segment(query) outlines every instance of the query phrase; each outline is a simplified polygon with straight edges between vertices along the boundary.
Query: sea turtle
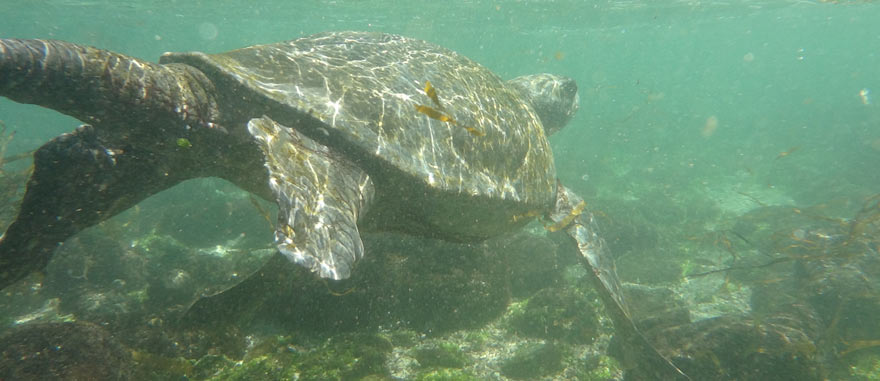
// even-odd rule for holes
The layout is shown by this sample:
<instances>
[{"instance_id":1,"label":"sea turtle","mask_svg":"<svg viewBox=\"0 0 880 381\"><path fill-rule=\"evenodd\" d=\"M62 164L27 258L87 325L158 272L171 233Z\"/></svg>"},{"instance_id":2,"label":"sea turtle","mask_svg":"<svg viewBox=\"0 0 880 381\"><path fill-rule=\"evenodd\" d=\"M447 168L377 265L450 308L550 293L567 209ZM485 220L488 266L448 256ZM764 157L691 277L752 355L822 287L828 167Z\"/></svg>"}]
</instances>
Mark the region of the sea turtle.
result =
<instances>
[{"instance_id":1,"label":"sea turtle","mask_svg":"<svg viewBox=\"0 0 880 381\"><path fill-rule=\"evenodd\" d=\"M0 240L0 288L45 267L59 243L81 230L121 212L149 196L191 177L217 176L279 204L276 244L283 255L327 278L340 279L348 277L356 260L364 255L359 230L391 230L454 241L477 242L518 228L537 217L548 219L548 231L564 230L574 239L621 337L677 376L683 375L645 341L628 316L611 260L582 199L557 182L548 135L566 124L578 108L577 86L572 79L546 74L521 77L505 82L484 67L452 51L421 40L374 32L327 32L277 44L252 46L220 54L166 53L157 64L103 50L60 41L0 40L0 95L18 102L42 105L89 123L46 144L34 154L34 168L19 215Z\"/></svg>"}]
</instances>

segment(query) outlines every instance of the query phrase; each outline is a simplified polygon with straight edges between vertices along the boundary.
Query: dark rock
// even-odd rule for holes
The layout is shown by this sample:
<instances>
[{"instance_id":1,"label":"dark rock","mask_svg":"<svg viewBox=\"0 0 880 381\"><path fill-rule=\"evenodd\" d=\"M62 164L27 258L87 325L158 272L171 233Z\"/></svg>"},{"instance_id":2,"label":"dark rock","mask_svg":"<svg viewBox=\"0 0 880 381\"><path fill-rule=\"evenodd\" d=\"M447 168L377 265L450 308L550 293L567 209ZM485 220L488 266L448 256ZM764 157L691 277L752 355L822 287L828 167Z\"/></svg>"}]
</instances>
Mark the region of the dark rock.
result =
<instances>
[{"instance_id":1,"label":"dark rock","mask_svg":"<svg viewBox=\"0 0 880 381\"><path fill-rule=\"evenodd\" d=\"M819 358L816 346L810 337L796 327L787 326L785 317L758 320L744 316L724 316L679 326L646 332L646 336L682 370L694 380L771 380L816 381L823 380L824 369ZM652 380L651 370L644 367L638 367L627 371L626 380Z\"/></svg>"},{"instance_id":2,"label":"dark rock","mask_svg":"<svg viewBox=\"0 0 880 381\"><path fill-rule=\"evenodd\" d=\"M552 375L562 370L563 366L562 360L564 356L564 352L559 348L552 344L534 344L518 350L513 357L504 362L501 367L501 371L506 377L523 380L526 379L533 379Z\"/></svg>"},{"instance_id":3,"label":"dark rock","mask_svg":"<svg viewBox=\"0 0 880 381\"><path fill-rule=\"evenodd\" d=\"M592 343L596 336L599 328L598 318L594 310L594 306L591 302L595 297L570 288L548 288L540 291L527 301L524 310L515 312L509 319L509 329L520 335L551 340L559 340L575 344L587 344Z\"/></svg>"},{"instance_id":4,"label":"dark rock","mask_svg":"<svg viewBox=\"0 0 880 381\"><path fill-rule=\"evenodd\" d=\"M600 205L603 213L598 215L603 236L611 252L618 256L628 253L634 253L649 252L655 250L660 239L659 233L654 226L662 226L673 223L680 223L676 216L676 212L682 213L671 206L675 204L667 204L668 210L662 210L646 208L641 204L637 203L612 200L602 200ZM674 222L664 222L670 219ZM655 205L663 205L659 202Z\"/></svg>"},{"instance_id":5,"label":"dark rock","mask_svg":"<svg viewBox=\"0 0 880 381\"><path fill-rule=\"evenodd\" d=\"M386 365L387 356L392 350L392 345L388 340L380 336L369 334L355 333L357 334L345 334L334 336L318 349L304 354L299 358L297 366L303 379L323 380L328 379L357 380L369 376L388 376L389 372Z\"/></svg>"},{"instance_id":6,"label":"dark rock","mask_svg":"<svg viewBox=\"0 0 880 381\"><path fill-rule=\"evenodd\" d=\"M690 313L685 302L680 299L673 291L667 288L625 283L622 287L625 299L629 305L631 313L641 330L647 330L659 327L677 326L690 323Z\"/></svg>"},{"instance_id":7,"label":"dark rock","mask_svg":"<svg viewBox=\"0 0 880 381\"><path fill-rule=\"evenodd\" d=\"M0 355L0 379L7 380L126 380L131 378L131 357L128 351L103 329L93 324L80 322L34 324L17 327L6 333L0 340L2 351Z\"/></svg>"},{"instance_id":8,"label":"dark rock","mask_svg":"<svg viewBox=\"0 0 880 381\"><path fill-rule=\"evenodd\" d=\"M504 313L510 299L509 276L508 268L500 253L490 250L484 245L458 244L397 234L368 234L363 236L366 254L348 280L330 281L315 278L313 274L277 255L259 271L234 289L195 304L184 319L190 326L205 326L212 319L222 319L233 325L251 324L298 332L332 332L374 327L403 327L426 333L441 333L464 328L479 327Z\"/></svg>"},{"instance_id":9,"label":"dark rock","mask_svg":"<svg viewBox=\"0 0 880 381\"><path fill-rule=\"evenodd\" d=\"M529 233L525 231L521 231L512 236L494 240L489 248L496 251L495 247L503 253L508 262L510 269L510 289L513 297L527 297L541 289L552 285L558 282L562 273L560 264L557 258L559 246L556 242L546 237Z\"/></svg>"},{"instance_id":10,"label":"dark rock","mask_svg":"<svg viewBox=\"0 0 880 381\"><path fill-rule=\"evenodd\" d=\"M223 369L234 366L234 362L226 357L221 355L206 355L197 361L194 365L192 371L192 375L194 379L207 379L219 374Z\"/></svg>"}]
</instances>

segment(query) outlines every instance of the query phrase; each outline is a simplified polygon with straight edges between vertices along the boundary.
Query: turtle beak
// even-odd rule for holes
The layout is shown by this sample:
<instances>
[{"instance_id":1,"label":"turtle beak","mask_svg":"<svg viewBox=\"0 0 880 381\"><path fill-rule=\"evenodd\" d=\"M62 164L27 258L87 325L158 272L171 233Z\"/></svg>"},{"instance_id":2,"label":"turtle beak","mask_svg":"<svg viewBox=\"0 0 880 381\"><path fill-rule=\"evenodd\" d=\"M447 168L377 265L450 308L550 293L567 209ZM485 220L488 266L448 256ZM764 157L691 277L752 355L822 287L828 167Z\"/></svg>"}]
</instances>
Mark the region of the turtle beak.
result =
<instances>
[{"instance_id":1,"label":"turtle beak","mask_svg":"<svg viewBox=\"0 0 880 381\"><path fill-rule=\"evenodd\" d=\"M561 80L562 83L560 85L561 91L564 97L569 98L567 97L572 97L576 100L575 103L577 103L578 95L578 88L576 83L573 79L567 78L565 80Z\"/></svg>"}]
</instances>

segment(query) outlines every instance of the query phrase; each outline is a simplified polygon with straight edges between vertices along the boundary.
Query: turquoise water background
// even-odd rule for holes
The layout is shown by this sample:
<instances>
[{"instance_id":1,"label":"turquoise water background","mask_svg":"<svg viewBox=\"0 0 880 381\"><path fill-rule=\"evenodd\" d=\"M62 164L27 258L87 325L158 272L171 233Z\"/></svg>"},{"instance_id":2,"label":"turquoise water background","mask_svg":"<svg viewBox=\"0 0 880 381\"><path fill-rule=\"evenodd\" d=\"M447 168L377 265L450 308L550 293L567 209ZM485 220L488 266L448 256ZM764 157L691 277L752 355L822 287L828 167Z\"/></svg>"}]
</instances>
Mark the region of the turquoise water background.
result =
<instances>
[{"instance_id":1,"label":"turquoise water background","mask_svg":"<svg viewBox=\"0 0 880 381\"><path fill-rule=\"evenodd\" d=\"M155 61L162 52L195 50L218 52L249 45L292 39L319 31L348 29L384 31L425 39L461 52L506 78L534 72L551 72L575 77L580 87L582 109L567 129L553 137L560 178L569 183L619 192L629 181L650 178L674 188L707 182L711 185L743 171L750 175L736 180L782 187L799 202L816 203L847 196L866 196L880 183L880 171L874 170L880 154L880 86L880 6L870 2L761 1L500 1L407 2L383 1L300 1L296 2L164 1L7 1L0 4L0 37L62 39L96 46ZM37 108L18 105L0 99L0 119L19 134L9 151L32 150L51 137L73 128L77 122ZM790 156L775 160L778 154L798 147ZM717 129L706 126L717 120Z\"/></svg>"},{"instance_id":2,"label":"turquoise water background","mask_svg":"<svg viewBox=\"0 0 880 381\"><path fill-rule=\"evenodd\" d=\"M813 221L852 219L868 197L880 193L880 5L871 1L649 1L645 0L547 1L174 1L45 1L8 0L0 2L0 38L59 39L98 47L153 61L166 51L220 52L250 45L288 40L327 30L367 30L403 34L451 48L483 64L505 79L543 71L570 76L578 81L581 110L566 128L551 137L559 179L583 196L603 224L624 281L644 283L678 282L695 267L709 271L729 264L753 242L722 235L752 210L775 206L811 210ZM271 227L251 205L247 195L220 181L194 181L152 198L103 229L124 238L125 244L156 233L153 226L194 249L226 245L238 232L247 231L251 248L266 248L271 242ZM0 121L16 133L6 155L32 151L59 134L70 131L81 123L49 110L0 99ZM5 297L0 297L0 308L20 302ZM203 192L210 201L192 197L193 192ZM44 301L35 299L30 307L37 310ZM734 306L738 294L734 291L727 301ZM876 252L877 236L868 239ZM72 249L89 250L85 243ZM719 277L713 285L729 282ZM760 220L772 226L776 219Z\"/></svg>"}]
</instances>

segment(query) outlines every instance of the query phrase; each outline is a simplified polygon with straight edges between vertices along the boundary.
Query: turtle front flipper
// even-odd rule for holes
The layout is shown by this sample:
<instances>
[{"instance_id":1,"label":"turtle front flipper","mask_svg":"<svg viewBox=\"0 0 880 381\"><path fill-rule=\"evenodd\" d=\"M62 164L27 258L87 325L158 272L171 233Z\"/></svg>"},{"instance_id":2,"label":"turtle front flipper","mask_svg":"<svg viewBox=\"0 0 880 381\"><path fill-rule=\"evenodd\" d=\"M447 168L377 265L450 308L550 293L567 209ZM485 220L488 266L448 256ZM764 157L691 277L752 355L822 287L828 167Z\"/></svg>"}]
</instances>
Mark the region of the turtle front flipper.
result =
<instances>
[{"instance_id":1,"label":"turtle front flipper","mask_svg":"<svg viewBox=\"0 0 880 381\"><path fill-rule=\"evenodd\" d=\"M96 126L106 125L115 128L130 129L140 127L149 121L156 130L178 126L211 127L218 117L219 111L213 83L200 71L190 66L179 64L161 65L114 52L57 40L0 39L0 95L20 103L34 104L49 108Z\"/></svg>"},{"instance_id":2,"label":"turtle front flipper","mask_svg":"<svg viewBox=\"0 0 880 381\"><path fill-rule=\"evenodd\" d=\"M373 199L374 187L370 177L347 158L312 140L294 129L283 126L265 116L248 122L248 129L263 150L270 179L269 184L276 196L279 209L278 222L275 235L278 249L292 261L308 268L324 278L339 279L348 278L355 261L363 256L364 249L357 226L358 220Z\"/></svg>"},{"instance_id":3,"label":"turtle front flipper","mask_svg":"<svg viewBox=\"0 0 880 381\"><path fill-rule=\"evenodd\" d=\"M657 350L644 336L635 325L623 296L620 282L617 276L614 262L604 241L599 235L595 218L585 207L585 201L573 192L559 183L557 187L556 209L549 216L554 223L546 228L550 231L564 230L576 242L579 253L579 260L587 271L587 275L602 300L606 310L614 325L616 336L621 339L623 346L631 357L626 359L624 366L633 365L644 367L656 376L651 379L664 380L691 380L688 376Z\"/></svg>"},{"instance_id":4,"label":"turtle front flipper","mask_svg":"<svg viewBox=\"0 0 880 381\"><path fill-rule=\"evenodd\" d=\"M0 95L17 102L40 105L74 117L91 125L52 140L35 153L34 172L29 182L19 215L0 240L0 289L35 271L42 270L51 257L54 248L76 232L113 216L149 196L187 178L216 175L239 181L235 174L227 175L229 167L236 168L259 161L259 152L249 140L243 142L222 128L212 128L220 117L214 84L200 70L181 64L160 65L113 52L61 41L0 39ZM179 138L190 147L180 147ZM240 181L246 188L250 182Z\"/></svg>"},{"instance_id":5,"label":"turtle front flipper","mask_svg":"<svg viewBox=\"0 0 880 381\"><path fill-rule=\"evenodd\" d=\"M149 196L173 185L187 177L179 171L168 171L169 166L157 163L167 158L144 151L139 147L117 145L107 142L94 127L85 124L76 130L53 139L34 153L34 171L30 179L17 217L0 239L0 290L35 271L42 271L51 258L54 250L60 243L81 230L98 223L134 205Z\"/></svg>"}]
</instances>

